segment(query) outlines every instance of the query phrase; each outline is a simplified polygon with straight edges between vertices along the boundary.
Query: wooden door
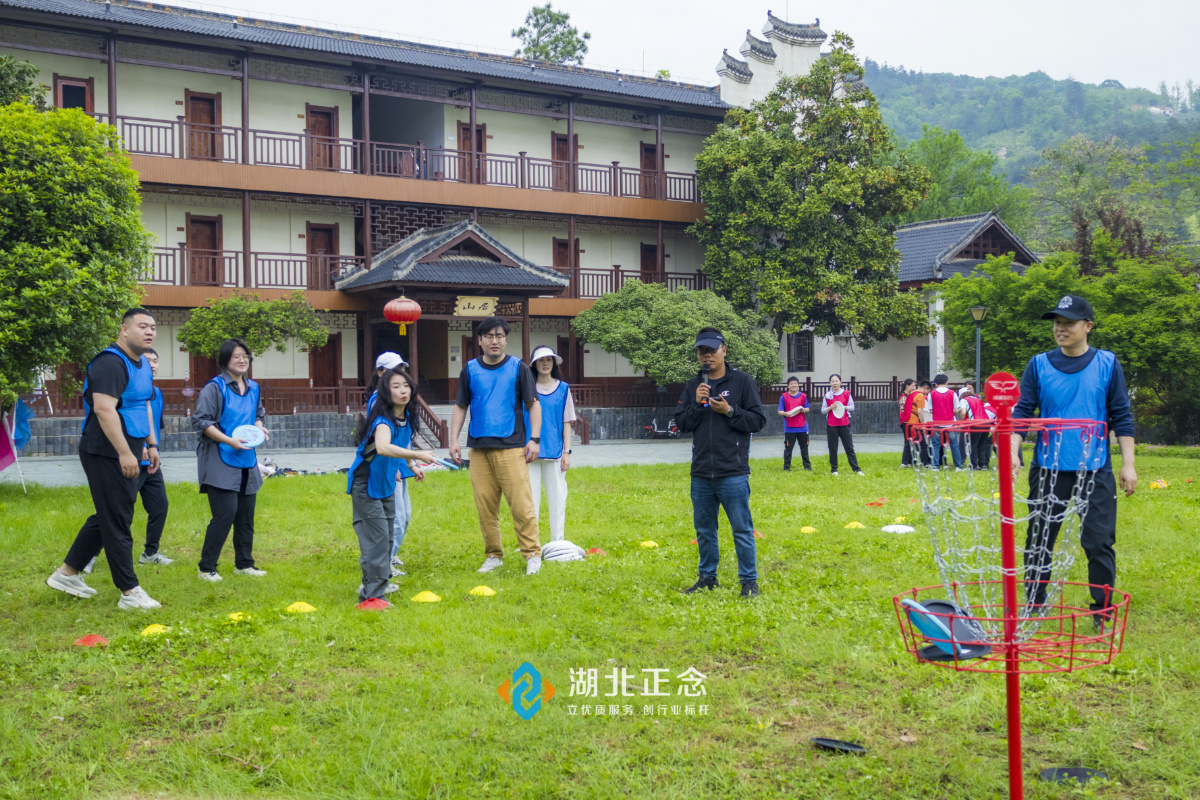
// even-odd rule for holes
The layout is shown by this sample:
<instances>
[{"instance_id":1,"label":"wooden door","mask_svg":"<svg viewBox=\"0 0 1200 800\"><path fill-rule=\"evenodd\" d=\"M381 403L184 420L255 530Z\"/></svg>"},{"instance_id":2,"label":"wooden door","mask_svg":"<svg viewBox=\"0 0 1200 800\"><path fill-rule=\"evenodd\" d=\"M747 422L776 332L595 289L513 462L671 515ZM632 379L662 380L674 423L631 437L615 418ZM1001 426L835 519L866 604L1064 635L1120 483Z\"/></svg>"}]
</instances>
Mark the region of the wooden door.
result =
<instances>
[{"instance_id":1,"label":"wooden door","mask_svg":"<svg viewBox=\"0 0 1200 800\"><path fill-rule=\"evenodd\" d=\"M918 382L926 380L930 380L930 346L918 346L916 349L916 379Z\"/></svg>"},{"instance_id":2,"label":"wooden door","mask_svg":"<svg viewBox=\"0 0 1200 800\"><path fill-rule=\"evenodd\" d=\"M658 264L658 252L657 245L643 243L640 246L640 278L643 283L654 283L660 280Z\"/></svg>"},{"instance_id":3,"label":"wooden door","mask_svg":"<svg viewBox=\"0 0 1200 800\"><path fill-rule=\"evenodd\" d=\"M199 93L185 90L185 99L187 138L187 158L210 160L220 160L222 156L219 129L221 122L220 94Z\"/></svg>"},{"instance_id":4,"label":"wooden door","mask_svg":"<svg viewBox=\"0 0 1200 800\"><path fill-rule=\"evenodd\" d=\"M640 196L646 198L653 198L657 196L658 170L658 150L655 144L641 143L640 168Z\"/></svg>"},{"instance_id":5,"label":"wooden door","mask_svg":"<svg viewBox=\"0 0 1200 800\"><path fill-rule=\"evenodd\" d=\"M310 169L331 170L338 170L338 157L337 147L338 125L336 108L314 106L306 104L306 126L310 133L309 146L309 165Z\"/></svg>"},{"instance_id":6,"label":"wooden door","mask_svg":"<svg viewBox=\"0 0 1200 800\"><path fill-rule=\"evenodd\" d=\"M188 214L186 220L187 254L188 258L187 271L188 285L199 286L219 286L223 284L224 260L222 249L222 234L221 217L201 217Z\"/></svg>"},{"instance_id":7,"label":"wooden door","mask_svg":"<svg viewBox=\"0 0 1200 800\"><path fill-rule=\"evenodd\" d=\"M463 163L468 164L466 181L470 182L487 183L486 156L486 125L477 123L476 127L474 164L470 164L470 155L463 156ZM470 151L471 147L470 127L469 123L459 122L458 143L458 149L465 152Z\"/></svg>"},{"instance_id":8,"label":"wooden door","mask_svg":"<svg viewBox=\"0 0 1200 800\"><path fill-rule=\"evenodd\" d=\"M77 108L89 114L93 114L94 78L80 79L67 77L54 74L54 106L61 109Z\"/></svg>"},{"instance_id":9,"label":"wooden door","mask_svg":"<svg viewBox=\"0 0 1200 800\"><path fill-rule=\"evenodd\" d=\"M467 362L472 359L480 357L482 353L478 346L477 339L473 336L462 336L462 366L465 367Z\"/></svg>"},{"instance_id":10,"label":"wooden door","mask_svg":"<svg viewBox=\"0 0 1200 800\"><path fill-rule=\"evenodd\" d=\"M553 238L553 268L562 274L573 277L568 269L571 265L569 258L569 242L565 239ZM577 237L574 244L575 251L574 265L578 274L579 256L579 240ZM576 282L572 280L572 286Z\"/></svg>"},{"instance_id":11,"label":"wooden door","mask_svg":"<svg viewBox=\"0 0 1200 800\"><path fill-rule=\"evenodd\" d=\"M341 386L341 355L342 333L330 333L326 346L310 351L309 356L309 372L314 388L325 388Z\"/></svg>"},{"instance_id":12,"label":"wooden door","mask_svg":"<svg viewBox=\"0 0 1200 800\"><path fill-rule=\"evenodd\" d=\"M331 290L338 260L339 246L338 225L321 225L306 223L306 236L308 260L308 288L318 290Z\"/></svg>"},{"instance_id":13,"label":"wooden door","mask_svg":"<svg viewBox=\"0 0 1200 800\"><path fill-rule=\"evenodd\" d=\"M574 189L572 177L575 173L572 164L578 162L578 135L575 136L575 157L572 159L567 134L552 133L551 156L553 162L552 169L552 189L562 191L570 191Z\"/></svg>"},{"instance_id":14,"label":"wooden door","mask_svg":"<svg viewBox=\"0 0 1200 800\"><path fill-rule=\"evenodd\" d=\"M215 359L189 353L189 385L198 393L203 386L214 377L218 375L221 371Z\"/></svg>"}]
</instances>

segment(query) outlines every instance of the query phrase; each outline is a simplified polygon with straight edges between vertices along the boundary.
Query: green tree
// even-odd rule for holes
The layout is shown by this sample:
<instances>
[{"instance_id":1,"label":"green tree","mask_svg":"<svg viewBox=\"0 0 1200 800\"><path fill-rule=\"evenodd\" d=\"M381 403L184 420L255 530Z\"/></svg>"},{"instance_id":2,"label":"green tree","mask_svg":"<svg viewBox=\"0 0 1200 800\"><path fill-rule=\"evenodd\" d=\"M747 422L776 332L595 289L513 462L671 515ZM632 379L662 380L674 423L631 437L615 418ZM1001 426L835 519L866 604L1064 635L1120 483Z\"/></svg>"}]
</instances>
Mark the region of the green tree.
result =
<instances>
[{"instance_id":1,"label":"green tree","mask_svg":"<svg viewBox=\"0 0 1200 800\"><path fill-rule=\"evenodd\" d=\"M696 159L697 177L707 212L691 229L706 249L703 271L736 308L764 316L777 334L811 327L818 336L848 333L865 348L890 337L904 338L928 332L924 300L916 293L899 292L893 219L918 206L929 186L929 174L896 151L871 92L861 83L862 69L852 52L853 42L841 32L834 35L832 52L803 76L782 78L770 95L747 110L733 109Z\"/></svg>"},{"instance_id":2,"label":"green tree","mask_svg":"<svg viewBox=\"0 0 1200 800\"><path fill-rule=\"evenodd\" d=\"M39 372L67 362L85 364L113 339L123 312L139 301L138 280L144 275L151 253L150 237L143 228L137 175L122 151L114 128L98 124L79 110L38 111L30 104L18 102L0 108L0 404L11 403L15 395L29 390Z\"/></svg>"},{"instance_id":3,"label":"green tree","mask_svg":"<svg viewBox=\"0 0 1200 800\"><path fill-rule=\"evenodd\" d=\"M47 87L36 81L39 71L37 67L26 61L21 61L9 56L0 56L0 106L5 106L17 102L29 104L39 110L47 110L48 106L47 96L48 92Z\"/></svg>"},{"instance_id":4,"label":"green tree","mask_svg":"<svg viewBox=\"0 0 1200 800\"><path fill-rule=\"evenodd\" d=\"M571 322L576 334L585 341L597 343L607 351L624 356L636 370L643 371L660 386L688 381L698 370L694 349L695 335L703 327L711 326L720 329L726 337L729 363L753 376L759 384L775 384L781 377L777 338L769 331L759 328L756 314L739 312L726 300L707 290L693 291L684 289L672 292L662 285L629 281L618 291L604 295Z\"/></svg>"},{"instance_id":5,"label":"green tree","mask_svg":"<svg viewBox=\"0 0 1200 800\"><path fill-rule=\"evenodd\" d=\"M1195 443L1200 433L1200 295L1195 290L1196 279L1168 257L1157 260L1119 258L1108 273L1089 277L1080 274L1077 253L1061 253L1027 269L1022 276L1010 271L1008 258L990 259L975 278L954 277L940 286L945 306L939 317L949 340L952 366L967 375L974 372L975 326L967 309L980 303L990 309L982 330L982 361L984 375L1003 369L1019 376L1034 355L1054 348L1050 325L1040 317L1066 293L1087 297L1096 311L1096 326L1088 341L1094 346L1113 351L1123 363L1136 420L1168 443ZM1102 236L1096 247L1105 247Z\"/></svg>"},{"instance_id":6,"label":"green tree","mask_svg":"<svg viewBox=\"0 0 1200 800\"><path fill-rule=\"evenodd\" d=\"M328 340L328 331L302 291L297 290L285 298L263 301L260 295L236 292L230 297L210 302L209 307L195 309L186 323L178 329L177 338L189 352L215 359L222 343L228 338L241 338L255 354L261 354L272 348L285 353L294 339L304 351L323 347Z\"/></svg>"},{"instance_id":7,"label":"green tree","mask_svg":"<svg viewBox=\"0 0 1200 800\"><path fill-rule=\"evenodd\" d=\"M551 1L542 6L535 6L528 13L522 26L512 31L511 36L520 40L522 47L517 50L514 55L555 64L571 64L582 65L584 57L588 51L589 32L579 33L578 29L570 24L570 13L553 10Z\"/></svg>"},{"instance_id":8,"label":"green tree","mask_svg":"<svg viewBox=\"0 0 1200 800\"><path fill-rule=\"evenodd\" d=\"M897 220L899 224L980 213L994 209L1010 228L1023 237L1029 234L1032 217L1030 192L1026 187L1012 187L998 168L999 159L990 152L972 150L957 131L944 131L938 127L924 126L921 138L908 143L902 150L910 162L926 169L932 175L932 183L924 201L917 207L899 216Z\"/></svg>"}]
</instances>

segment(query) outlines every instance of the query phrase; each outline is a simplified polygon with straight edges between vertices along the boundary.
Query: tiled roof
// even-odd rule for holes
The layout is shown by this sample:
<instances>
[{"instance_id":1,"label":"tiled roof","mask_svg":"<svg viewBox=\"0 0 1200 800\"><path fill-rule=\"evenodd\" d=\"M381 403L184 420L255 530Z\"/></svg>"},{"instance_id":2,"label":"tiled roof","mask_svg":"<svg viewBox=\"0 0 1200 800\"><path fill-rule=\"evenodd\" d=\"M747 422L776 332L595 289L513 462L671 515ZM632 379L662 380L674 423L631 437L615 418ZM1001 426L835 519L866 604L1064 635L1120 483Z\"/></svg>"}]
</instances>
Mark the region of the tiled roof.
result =
<instances>
[{"instance_id":1,"label":"tiled roof","mask_svg":"<svg viewBox=\"0 0 1200 800\"><path fill-rule=\"evenodd\" d=\"M717 66L717 71L719 75L727 71L731 73L735 78L743 82L747 82L753 77L753 73L746 63L728 54L727 50L724 50L720 61Z\"/></svg>"},{"instance_id":2,"label":"tiled roof","mask_svg":"<svg viewBox=\"0 0 1200 800\"><path fill-rule=\"evenodd\" d=\"M774 32L785 38L815 42L822 42L827 38L827 34L819 28L819 18L815 23L810 25L790 23L778 18L768 11L768 21L763 30L764 34Z\"/></svg>"},{"instance_id":3,"label":"tiled roof","mask_svg":"<svg viewBox=\"0 0 1200 800\"><path fill-rule=\"evenodd\" d=\"M755 56L767 62L772 62L776 59L777 55L773 47L769 41L765 41L758 39L752 35L749 29L746 30L746 40L739 52L745 55L750 52Z\"/></svg>"},{"instance_id":4,"label":"tiled roof","mask_svg":"<svg viewBox=\"0 0 1200 800\"><path fill-rule=\"evenodd\" d=\"M630 97L647 101L721 109L729 107L720 100L719 88L621 75L615 72L530 61L523 59L320 29L298 25L259 20L162 4L117 0L109 6L95 0L0 0L0 6L90 20L107 25L130 25L180 34L218 37L236 45L263 45L304 50L336 57L373 59L409 66L444 70L539 86Z\"/></svg>"},{"instance_id":5,"label":"tiled roof","mask_svg":"<svg viewBox=\"0 0 1200 800\"><path fill-rule=\"evenodd\" d=\"M1007 236L1018 246L1015 261L1028 264L1037 262L1037 258L993 211L978 214L913 223L897 227L895 234L897 248L901 255L899 281L930 281L949 277L953 274L968 274L984 261L951 258L993 224L999 225Z\"/></svg>"},{"instance_id":6,"label":"tiled roof","mask_svg":"<svg viewBox=\"0 0 1200 800\"><path fill-rule=\"evenodd\" d=\"M464 220L453 225L419 230L374 257L371 269L350 274L337 282L338 290L357 289L392 283L423 283L445 285L499 286L518 286L557 290L565 288L570 282L567 277L550 268L537 265L516 254L471 220ZM419 263L426 257L469 231L517 266L506 266L486 257L465 255L445 255L433 262Z\"/></svg>"}]
</instances>

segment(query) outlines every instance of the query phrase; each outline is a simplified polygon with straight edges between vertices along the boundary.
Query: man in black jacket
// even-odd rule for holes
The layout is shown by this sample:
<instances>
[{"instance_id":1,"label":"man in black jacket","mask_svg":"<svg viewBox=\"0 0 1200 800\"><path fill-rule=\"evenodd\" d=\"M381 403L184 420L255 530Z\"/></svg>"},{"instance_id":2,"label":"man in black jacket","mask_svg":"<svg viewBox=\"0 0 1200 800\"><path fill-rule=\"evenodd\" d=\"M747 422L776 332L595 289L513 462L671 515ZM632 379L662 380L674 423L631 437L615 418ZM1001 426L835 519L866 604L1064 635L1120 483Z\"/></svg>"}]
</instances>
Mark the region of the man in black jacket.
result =
<instances>
[{"instance_id":1,"label":"man in black jacket","mask_svg":"<svg viewBox=\"0 0 1200 800\"><path fill-rule=\"evenodd\" d=\"M724 509L731 524L743 598L758 596L756 550L749 501L749 451L751 435L764 427L766 420L757 386L749 375L726 365L725 338L716 328L704 328L698 333L695 348L702 371L687 384L677 404L675 419L680 431L693 433L691 495L699 555L699 579L687 592L718 588L717 569L719 563L718 528L718 506Z\"/></svg>"}]
</instances>

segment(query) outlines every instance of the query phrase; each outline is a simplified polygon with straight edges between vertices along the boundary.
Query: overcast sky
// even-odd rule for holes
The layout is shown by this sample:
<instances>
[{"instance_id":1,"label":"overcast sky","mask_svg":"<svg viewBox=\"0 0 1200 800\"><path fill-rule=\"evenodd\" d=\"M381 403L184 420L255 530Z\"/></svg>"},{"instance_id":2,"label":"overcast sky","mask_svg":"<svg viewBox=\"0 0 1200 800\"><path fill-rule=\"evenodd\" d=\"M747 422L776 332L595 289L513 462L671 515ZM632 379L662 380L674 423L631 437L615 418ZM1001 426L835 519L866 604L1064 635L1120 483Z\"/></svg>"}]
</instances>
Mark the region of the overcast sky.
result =
<instances>
[{"instance_id":1,"label":"overcast sky","mask_svg":"<svg viewBox=\"0 0 1200 800\"><path fill-rule=\"evenodd\" d=\"M1129 86L1156 88L1160 80L1183 83L1188 77L1200 82L1200 3L1195 0L1149 0L1137 3L1098 0L1009 0L1002 2L859 0L689 0L555 0L554 7L571 12L573 24L593 35L585 65L635 72L669 69L675 78L713 85L717 80L714 69L724 47L736 53L748 27L760 37L768 8L794 22L811 22L818 17L825 32L842 30L855 39L859 55L906 68L981 76L1023 74L1041 69L1059 80L1070 75L1088 84L1114 78ZM520 24L534 0L460 0L436 2L403 0L223 0L221 5L182 0L179 5L321 23L328 27L354 29L511 54L516 45L508 33Z\"/></svg>"}]
</instances>

